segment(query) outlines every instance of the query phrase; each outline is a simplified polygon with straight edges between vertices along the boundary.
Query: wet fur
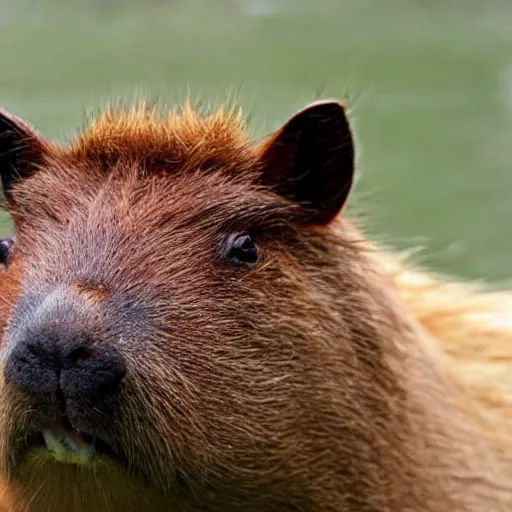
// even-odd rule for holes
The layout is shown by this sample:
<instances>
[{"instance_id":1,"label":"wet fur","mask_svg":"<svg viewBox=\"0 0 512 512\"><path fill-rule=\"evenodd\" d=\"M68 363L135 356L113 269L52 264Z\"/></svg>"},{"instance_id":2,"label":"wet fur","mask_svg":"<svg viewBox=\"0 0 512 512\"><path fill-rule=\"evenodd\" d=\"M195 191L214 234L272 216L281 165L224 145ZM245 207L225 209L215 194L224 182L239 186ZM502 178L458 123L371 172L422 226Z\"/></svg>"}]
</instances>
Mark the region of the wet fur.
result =
<instances>
[{"instance_id":1,"label":"wet fur","mask_svg":"<svg viewBox=\"0 0 512 512\"><path fill-rule=\"evenodd\" d=\"M122 350L131 367L116 414L108 428L131 474L115 463L97 466L95 473L58 465L48 458L33 457L20 467L12 467L12 443L24 430L26 403L13 389L2 389L0 407L2 469L15 481L30 512L82 510L165 511L386 511L452 511L509 510L512 506L512 464L503 444L483 432L477 407L459 383L474 381L471 368L456 369L453 360L464 356L460 332L474 333L489 320L469 324L461 307L448 322L435 322L447 313L437 300L425 301L425 288L415 287L412 273L392 256L377 252L343 216L326 227L297 228L293 206L254 185L260 149L250 144L239 121L224 111L203 120L188 107L163 121L143 109L127 113L107 112L67 148L46 143L42 170L16 185L16 203L10 206L17 232L17 251L12 264L23 266L24 291L54 286L85 287L84 317L97 310L114 334L104 342L114 343L129 331L132 337ZM223 230L242 229L250 225L258 230L265 263L248 272L215 264L215 249ZM126 322L119 312L128 304L132 315ZM101 283L101 301L89 291ZM467 295L468 309L481 298ZM17 312L30 316L30 308Z\"/></svg>"}]
</instances>

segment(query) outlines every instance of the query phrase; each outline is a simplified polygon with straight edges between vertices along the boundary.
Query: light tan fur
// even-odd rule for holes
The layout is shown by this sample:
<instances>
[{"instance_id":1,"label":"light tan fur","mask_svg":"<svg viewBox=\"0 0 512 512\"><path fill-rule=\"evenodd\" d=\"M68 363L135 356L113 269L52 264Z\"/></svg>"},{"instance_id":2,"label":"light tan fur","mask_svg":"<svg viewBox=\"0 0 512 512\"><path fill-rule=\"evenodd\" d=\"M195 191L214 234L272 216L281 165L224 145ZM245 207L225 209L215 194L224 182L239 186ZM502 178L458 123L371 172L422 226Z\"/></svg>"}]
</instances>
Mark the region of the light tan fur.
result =
<instances>
[{"instance_id":1,"label":"light tan fur","mask_svg":"<svg viewBox=\"0 0 512 512\"><path fill-rule=\"evenodd\" d=\"M512 290L491 290L484 285L465 282L444 276L436 275L411 262L409 256L380 251L379 259L385 270L392 278L399 295L409 311L435 340L435 354L440 366L449 378L462 388L469 402L464 401L461 406L470 408L488 434L496 438L508 452L512 454Z\"/></svg>"}]
</instances>

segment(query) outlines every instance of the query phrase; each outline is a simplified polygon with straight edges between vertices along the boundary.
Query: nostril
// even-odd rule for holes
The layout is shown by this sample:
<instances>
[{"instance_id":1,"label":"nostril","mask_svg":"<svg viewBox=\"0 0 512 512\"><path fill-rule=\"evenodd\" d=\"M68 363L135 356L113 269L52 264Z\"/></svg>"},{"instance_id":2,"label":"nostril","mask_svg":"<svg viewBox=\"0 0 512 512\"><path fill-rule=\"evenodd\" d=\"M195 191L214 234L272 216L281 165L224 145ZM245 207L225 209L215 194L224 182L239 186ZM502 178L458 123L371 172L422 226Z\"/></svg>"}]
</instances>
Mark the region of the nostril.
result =
<instances>
[{"instance_id":1,"label":"nostril","mask_svg":"<svg viewBox=\"0 0 512 512\"><path fill-rule=\"evenodd\" d=\"M91 347L79 346L72 349L67 355L66 359L68 363L75 364L80 361L89 359L95 357L96 353Z\"/></svg>"},{"instance_id":2,"label":"nostril","mask_svg":"<svg viewBox=\"0 0 512 512\"><path fill-rule=\"evenodd\" d=\"M41 394L42 393L55 393L58 388L58 378L54 363L44 350L36 345L19 343L14 349L7 359L4 369L4 376L6 381L25 391Z\"/></svg>"},{"instance_id":3,"label":"nostril","mask_svg":"<svg viewBox=\"0 0 512 512\"><path fill-rule=\"evenodd\" d=\"M33 342L27 343L26 348L27 353L39 359L49 359L50 354L48 352L47 348L44 348L39 342L35 341Z\"/></svg>"},{"instance_id":4,"label":"nostril","mask_svg":"<svg viewBox=\"0 0 512 512\"><path fill-rule=\"evenodd\" d=\"M90 400L100 400L108 394L114 393L126 374L126 368L124 360L117 350L110 348L102 350L96 354L93 350L87 347L83 351L76 347L73 351L73 355L68 354L60 376L60 386L65 396L69 398L78 398ZM72 364L71 360L72 356L76 358Z\"/></svg>"}]
</instances>

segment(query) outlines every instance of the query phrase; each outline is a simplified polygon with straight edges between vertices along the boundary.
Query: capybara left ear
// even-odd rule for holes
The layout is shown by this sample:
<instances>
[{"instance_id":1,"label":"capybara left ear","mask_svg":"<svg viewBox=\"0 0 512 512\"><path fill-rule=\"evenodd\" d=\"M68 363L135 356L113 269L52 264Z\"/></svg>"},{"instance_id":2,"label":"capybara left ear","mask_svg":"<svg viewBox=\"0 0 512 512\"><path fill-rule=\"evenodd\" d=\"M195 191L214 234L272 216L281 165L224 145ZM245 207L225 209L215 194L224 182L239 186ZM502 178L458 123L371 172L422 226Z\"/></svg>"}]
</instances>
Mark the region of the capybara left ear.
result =
<instances>
[{"instance_id":1,"label":"capybara left ear","mask_svg":"<svg viewBox=\"0 0 512 512\"><path fill-rule=\"evenodd\" d=\"M293 116L259 148L262 167L261 182L288 199L300 204L307 223L320 225L329 223L340 211L344 206L352 186L354 171L354 144L345 109L340 103L333 101L324 101L311 104Z\"/></svg>"},{"instance_id":2,"label":"capybara left ear","mask_svg":"<svg viewBox=\"0 0 512 512\"><path fill-rule=\"evenodd\" d=\"M12 187L16 182L25 178L32 174L41 164L44 157L45 149L45 144L41 138L28 124L14 116L0 109L0 177L2 184L4 194L8 200L10 199Z\"/></svg>"}]
</instances>

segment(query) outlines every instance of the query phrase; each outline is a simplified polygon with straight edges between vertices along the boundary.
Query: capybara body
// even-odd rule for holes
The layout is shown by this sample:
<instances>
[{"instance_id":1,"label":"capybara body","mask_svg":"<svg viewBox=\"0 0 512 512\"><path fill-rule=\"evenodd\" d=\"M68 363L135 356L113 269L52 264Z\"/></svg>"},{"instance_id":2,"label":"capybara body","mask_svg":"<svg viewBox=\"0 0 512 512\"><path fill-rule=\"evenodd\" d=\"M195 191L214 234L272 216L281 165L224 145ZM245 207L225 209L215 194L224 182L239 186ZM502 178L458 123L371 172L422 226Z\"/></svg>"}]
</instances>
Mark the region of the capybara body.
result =
<instances>
[{"instance_id":1,"label":"capybara body","mask_svg":"<svg viewBox=\"0 0 512 512\"><path fill-rule=\"evenodd\" d=\"M512 506L511 461L482 434L479 423L459 405L464 398L430 356L430 338L407 310L370 244L342 214L353 180L354 147L344 108L336 102L319 102L298 113L264 142L251 145L238 118L223 111L201 118L188 105L164 119L142 107L127 111L107 111L65 148L46 141L23 122L5 113L1 119L0 174L17 237L8 262L23 275L1 347L2 385L0 392L0 462L2 472L14 483L27 512L110 511L243 512L437 511L510 510Z\"/></svg>"},{"instance_id":2,"label":"capybara body","mask_svg":"<svg viewBox=\"0 0 512 512\"><path fill-rule=\"evenodd\" d=\"M436 342L429 344L431 358L437 361L437 365L446 378L459 387L468 400L461 401L460 405L477 418L480 425L490 438L501 443L502 449L512 455L512 291L486 285L456 281L446 276L434 275L410 261L408 256L379 251L378 259L385 273L389 275L398 294L410 315L414 317Z\"/></svg>"}]
</instances>

